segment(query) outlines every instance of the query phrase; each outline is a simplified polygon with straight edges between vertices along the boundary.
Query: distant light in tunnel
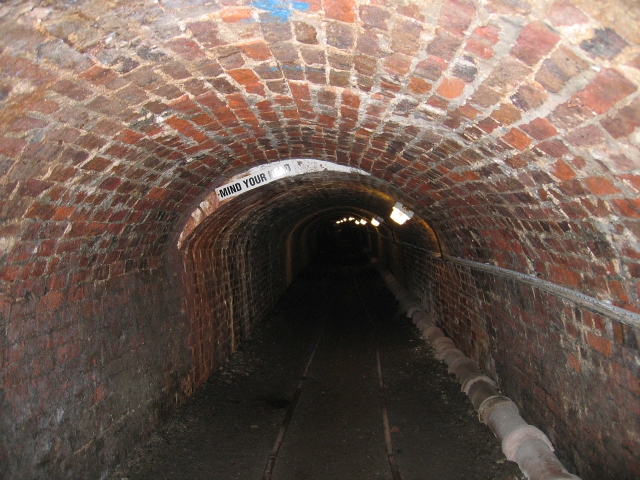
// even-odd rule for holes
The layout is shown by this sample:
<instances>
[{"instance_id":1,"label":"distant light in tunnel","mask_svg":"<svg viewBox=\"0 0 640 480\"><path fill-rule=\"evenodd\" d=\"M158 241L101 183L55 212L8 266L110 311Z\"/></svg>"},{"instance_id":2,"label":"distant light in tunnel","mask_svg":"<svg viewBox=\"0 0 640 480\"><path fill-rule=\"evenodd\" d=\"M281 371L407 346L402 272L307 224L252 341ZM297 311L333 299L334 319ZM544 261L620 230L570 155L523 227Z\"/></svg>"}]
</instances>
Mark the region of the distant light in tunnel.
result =
<instances>
[{"instance_id":1,"label":"distant light in tunnel","mask_svg":"<svg viewBox=\"0 0 640 480\"><path fill-rule=\"evenodd\" d=\"M354 217L349 217L348 220L350 221L354 221L355 220Z\"/></svg>"},{"instance_id":2,"label":"distant light in tunnel","mask_svg":"<svg viewBox=\"0 0 640 480\"><path fill-rule=\"evenodd\" d=\"M371 219L371 223L374 227L378 227L383 221L383 220L381 217L377 216Z\"/></svg>"},{"instance_id":3,"label":"distant light in tunnel","mask_svg":"<svg viewBox=\"0 0 640 480\"><path fill-rule=\"evenodd\" d=\"M408 220L413 217L414 212L408 209L403 205L399 202L396 202L395 206L394 206L390 215L390 218L400 225L404 224Z\"/></svg>"}]
</instances>

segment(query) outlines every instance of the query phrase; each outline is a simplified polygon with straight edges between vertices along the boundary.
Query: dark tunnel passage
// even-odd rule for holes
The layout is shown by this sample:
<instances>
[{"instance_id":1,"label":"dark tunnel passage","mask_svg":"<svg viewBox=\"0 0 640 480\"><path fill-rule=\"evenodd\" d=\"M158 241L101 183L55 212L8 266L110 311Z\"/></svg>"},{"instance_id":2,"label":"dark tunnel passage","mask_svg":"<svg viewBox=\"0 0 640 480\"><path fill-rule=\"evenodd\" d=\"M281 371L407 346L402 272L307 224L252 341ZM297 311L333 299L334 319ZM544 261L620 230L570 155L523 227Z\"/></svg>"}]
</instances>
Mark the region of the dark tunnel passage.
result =
<instances>
[{"instance_id":1,"label":"dark tunnel passage","mask_svg":"<svg viewBox=\"0 0 640 480\"><path fill-rule=\"evenodd\" d=\"M535 427L526 425L513 402L499 395L498 384L481 372L494 372L495 377L508 380L514 372L511 362L522 353L503 348L497 341L510 333L503 324L492 335L478 328L470 314L476 308L467 292L482 286L462 275L465 269L447 266L457 259L446 254L447 249L430 226L416 214L404 224L391 219L399 200L411 205L401 192L376 179L356 171L348 172L323 171L278 180L224 202L210 195L186 224L179 241L182 257L185 310L191 318L188 340L193 356L190 390L221 374L215 372L249 339L261 319L266 318L282 294L301 310L293 316L320 315L325 321L350 326L345 333L334 331L332 343L342 344L344 361L336 363L335 372L351 371L355 379L361 374L350 370L349 362L362 363L365 346L356 340L372 335L377 338L375 325L361 328L371 322L369 308L378 315L376 322L387 323L399 314L388 302L375 305L375 287L367 292L367 302L373 302L372 307L367 307L352 280L355 268L371 278L378 275L370 262L389 270L413 288L414 303L404 307L410 318L418 305L422 314L430 317L430 325L454 340L472 366L471 385L477 380L475 393L463 384L463 391L470 396L484 423L490 424L509 460L516 461L516 456L505 447L515 437L518 447L526 440L542 442L543 450L553 458L542 460L545 456L534 450L536 468L517 459L519 467L531 478L573 478L551 453L550 440ZM503 473L493 472L505 459L480 454L477 449L487 444L484 436L475 446L465 445L471 459L483 459L478 463L439 452L427 458L419 453L421 448L431 449L426 438L437 438L443 452L452 452L461 438L475 438L478 425L469 434L450 428L453 420L445 415L445 408L433 417L429 409L421 409L413 421L410 415L403 420L406 425L416 420L415 434L409 443L416 449L406 468L410 476L426 473L439 478L460 478L464 463L470 469L463 478L502 478ZM345 471L325 465L311 448L290 447L284 471L273 469L277 478L344 478ZM348 474L354 478L387 478L389 469L380 469L379 463L385 456L374 457L356 447L344 460L344 468L358 470ZM423 401L421 395L438 395L442 373L432 362L427 370L436 377L416 383L411 394L403 393L404 400L395 407L406 414ZM483 409L493 409L501 398L515 409L516 423L502 419L508 425L501 430ZM262 468L268 451L254 445L239 455L252 459L251 476L257 475L256 467ZM310 441L327 421L323 416L300 431L294 446ZM337 455L331 449L335 439L317 434L315 449L326 450L327 459ZM339 412L365 410L371 414L373 407L352 406L338 398L328 403ZM515 383L519 387L511 390L524 399L531 398L530 384ZM497 284L495 301L509 303L514 297L503 298L509 287ZM149 469L141 478L152 478L163 463L146 460ZM433 418L448 426L442 431L427 435ZM414 319L424 332L423 341L418 334L404 342L423 342L430 337L425 325ZM390 441L391 432L381 435L359 435L379 445L382 437ZM224 186L255 175L250 171L225 180ZM229 478L250 473L237 473L240 464L234 462L229 468ZM394 480L401 478L398 467L392 460L390 469ZM285 375L294 376L302 368L298 360ZM316 286L295 287L298 276L302 284L314 278ZM354 384L355 392L350 396L360 399L365 389ZM243 398L254 398L253 387L246 385ZM317 312L302 309L306 301L316 306ZM286 404L296 395L289 390L282 398ZM445 303L452 311L442 310L442 297L452 296ZM536 421L536 416L522 411L525 420ZM460 409L471 407L460 394ZM369 424L385 424L378 417L368 419ZM388 460L394 458L392 446L386 445ZM507 466L503 478L512 478L513 471ZM463 383L458 372L449 365L449 370ZM393 324L384 335L394 337ZM272 452L269 457L274 467L277 456ZM442 345L432 342L439 356ZM370 466L358 471L361 460ZM349 429L359 422L357 415L353 425L339 427ZM541 382L547 373L537 372ZM229 455L228 451L220 460L223 464ZM427 360L424 351L418 362ZM414 328L407 320L405 330ZM274 398L272 394L262 393L263 397ZM294 410L288 410L287 415L293 418ZM459 418L459 410L454 409L454 417ZM370 392L363 397L373 401ZM567 460L562 450L559 457ZM259 373L258 382L265 381ZM184 460L175 460L177 466ZM189 453L188 458L198 460Z\"/></svg>"},{"instance_id":2,"label":"dark tunnel passage","mask_svg":"<svg viewBox=\"0 0 640 480\"><path fill-rule=\"evenodd\" d=\"M491 460L481 468L498 478L516 462L530 479L640 479L640 6L634 0L14 0L0 3L0 479L107 479L147 441L163 443L162 428L172 429L176 443L193 429L210 429L215 439L193 446L235 461L224 465L229 475L262 475L276 436L323 322L326 326L273 473L287 479L304 470L335 477L334 465L373 478L394 473L388 455L394 456L400 473L419 478L443 459L481 479L478 464L437 454L439 448ZM339 450L340 415L322 402L322 382L346 383L344 374L365 394L351 394L356 431L344 436L350 447ZM377 337L388 403L389 435L384 432L373 351ZM444 406L453 411L445 436L421 436ZM320 444L332 458L372 458L367 471L314 457ZM220 400L216 407L192 414L203 395ZM451 437L466 420L476 442ZM150 462L163 470L199 468L196 457L190 465ZM186 423L167 421L183 405ZM403 225L390 218L395 209L410 218ZM325 430L334 437L304 437L304 432ZM357 428L368 430L359 452ZM292 456L292 443L305 451Z\"/></svg>"},{"instance_id":3,"label":"dark tunnel passage","mask_svg":"<svg viewBox=\"0 0 640 480\"><path fill-rule=\"evenodd\" d=\"M280 480L407 479L436 478L444 480L512 480L525 478L514 463L506 461L492 432L478 421L471 403L422 339L368 259L366 236L353 224L337 229L334 218L318 227L317 256L305 268L247 340L168 421L166 425L109 478L118 479L267 479Z\"/></svg>"}]
</instances>

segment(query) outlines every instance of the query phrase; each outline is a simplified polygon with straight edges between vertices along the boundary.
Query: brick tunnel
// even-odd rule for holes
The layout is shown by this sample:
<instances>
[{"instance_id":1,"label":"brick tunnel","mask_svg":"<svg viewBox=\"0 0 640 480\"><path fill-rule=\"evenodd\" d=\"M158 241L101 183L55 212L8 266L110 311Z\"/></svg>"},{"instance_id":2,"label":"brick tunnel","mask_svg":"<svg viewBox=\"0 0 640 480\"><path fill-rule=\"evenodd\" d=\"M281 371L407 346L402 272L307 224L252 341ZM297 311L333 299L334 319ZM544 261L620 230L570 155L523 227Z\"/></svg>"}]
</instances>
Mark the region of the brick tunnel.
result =
<instances>
[{"instance_id":1,"label":"brick tunnel","mask_svg":"<svg viewBox=\"0 0 640 480\"><path fill-rule=\"evenodd\" d=\"M522 417L546 433L568 470L586 479L640 479L640 92L640 9L634 0L263 0L15 1L0 5L0 207L0 478L105 478L234 352L318 251L322 232L341 217L382 218L382 225L363 229L368 250L416 299L433 320L519 408ZM416 214L402 226L388 218L397 201Z\"/></svg>"}]
</instances>

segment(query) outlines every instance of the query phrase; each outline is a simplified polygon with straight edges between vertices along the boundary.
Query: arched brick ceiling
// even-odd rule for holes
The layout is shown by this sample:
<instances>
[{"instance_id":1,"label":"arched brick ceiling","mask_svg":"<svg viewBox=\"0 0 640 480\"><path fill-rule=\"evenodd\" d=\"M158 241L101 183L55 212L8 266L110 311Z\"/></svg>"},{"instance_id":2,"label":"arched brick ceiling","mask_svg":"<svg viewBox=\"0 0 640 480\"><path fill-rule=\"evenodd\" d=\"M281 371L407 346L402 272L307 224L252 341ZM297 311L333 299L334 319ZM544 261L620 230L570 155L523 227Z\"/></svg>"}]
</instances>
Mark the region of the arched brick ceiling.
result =
<instances>
[{"instance_id":1,"label":"arched brick ceiling","mask_svg":"<svg viewBox=\"0 0 640 480\"><path fill-rule=\"evenodd\" d=\"M245 236L249 238L260 236L270 238L275 242L284 242L296 225L314 223L326 224L344 216L356 214L369 220L375 216L387 217L396 200L406 201L403 194L375 177L332 172L324 172L289 178L253 190L231 200L223 202L201 222L186 239L181 249L210 249L214 243L229 236ZM428 227L416 221L402 228L388 219L380 231L383 236L390 230L399 236L440 254L440 248L434 235Z\"/></svg>"},{"instance_id":2,"label":"arched brick ceiling","mask_svg":"<svg viewBox=\"0 0 640 480\"><path fill-rule=\"evenodd\" d=\"M452 254L532 273L638 311L637 279L640 275L639 133L640 36L636 27L640 10L634 2L556 1L493 0L393 1L316 0L288 2L268 0L238 1L162 0L129 2L14 2L0 7L1 126L0 169L3 263L3 292L13 299L38 286L15 281L90 263L88 278L117 275L128 262L155 262L183 217L207 194L218 177L265 162L296 157L309 157L357 166L401 190L411 201L411 207L432 226Z\"/></svg>"}]
</instances>

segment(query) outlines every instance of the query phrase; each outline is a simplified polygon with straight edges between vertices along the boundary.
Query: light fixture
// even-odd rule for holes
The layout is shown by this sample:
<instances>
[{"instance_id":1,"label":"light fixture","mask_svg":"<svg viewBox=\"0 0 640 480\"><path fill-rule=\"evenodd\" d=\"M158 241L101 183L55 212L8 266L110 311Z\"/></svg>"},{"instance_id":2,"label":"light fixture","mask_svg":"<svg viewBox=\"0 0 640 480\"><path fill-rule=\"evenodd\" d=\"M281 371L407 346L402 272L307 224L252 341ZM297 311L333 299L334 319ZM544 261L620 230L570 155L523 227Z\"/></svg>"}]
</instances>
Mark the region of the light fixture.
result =
<instances>
[{"instance_id":1,"label":"light fixture","mask_svg":"<svg viewBox=\"0 0 640 480\"><path fill-rule=\"evenodd\" d=\"M394 206L390 215L390 218L400 225L404 224L408 220L413 216L414 212L408 209L398 201Z\"/></svg>"},{"instance_id":2,"label":"light fixture","mask_svg":"<svg viewBox=\"0 0 640 480\"><path fill-rule=\"evenodd\" d=\"M360 222L361 225L365 225L367 224L367 220L363 219L361 219Z\"/></svg>"},{"instance_id":3,"label":"light fixture","mask_svg":"<svg viewBox=\"0 0 640 480\"><path fill-rule=\"evenodd\" d=\"M374 227L378 227L383 221L383 220L381 217L377 216L371 219L371 223Z\"/></svg>"},{"instance_id":4,"label":"light fixture","mask_svg":"<svg viewBox=\"0 0 640 480\"><path fill-rule=\"evenodd\" d=\"M355 220L354 217L349 217L348 220L350 221L354 221Z\"/></svg>"}]
</instances>

